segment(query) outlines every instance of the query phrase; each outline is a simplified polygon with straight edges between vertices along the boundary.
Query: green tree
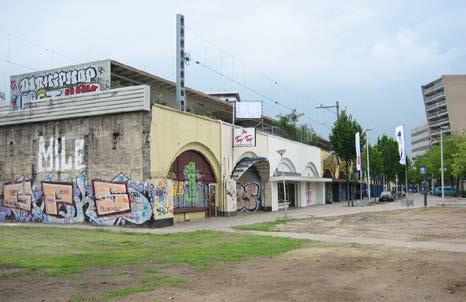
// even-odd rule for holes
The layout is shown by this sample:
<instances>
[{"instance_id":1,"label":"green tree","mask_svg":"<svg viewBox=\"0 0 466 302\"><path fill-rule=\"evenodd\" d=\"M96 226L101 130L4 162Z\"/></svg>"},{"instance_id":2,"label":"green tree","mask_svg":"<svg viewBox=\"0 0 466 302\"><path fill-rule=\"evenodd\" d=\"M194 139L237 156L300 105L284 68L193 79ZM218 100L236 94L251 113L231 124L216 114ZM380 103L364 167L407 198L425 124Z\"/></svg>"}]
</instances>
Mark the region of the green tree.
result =
<instances>
[{"instance_id":1,"label":"green tree","mask_svg":"<svg viewBox=\"0 0 466 302\"><path fill-rule=\"evenodd\" d=\"M386 184L391 181L395 181L397 173L402 170L404 171L404 169L399 162L399 158L398 145L395 139L384 134L378 138L376 147L379 152L380 156L380 171L381 175L385 177Z\"/></svg>"},{"instance_id":2,"label":"green tree","mask_svg":"<svg viewBox=\"0 0 466 302\"><path fill-rule=\"evenodd\" d=\"M358 131L360 134L360 143L364 147L366 138L359 123L344 111L343 110L335 122L333 126L329 137L330 143L332 149L344 164L343 171L347 180L347 194L350 195L349 185L353 172L352 163L356 156L355 141L355 135ZM350 203L351 198L351 205L353 205L353 197L348 195L348 206Z\"/></svg>"},{"instance_id":3,"label":"green tree","mask_svg":"<svg viewBox=\"0 0 466 302\"><path fill-rule=\"evenodd\" d=\"M444 138L443 144L444 150L444 178L447 183L456 183L460 189L462 184L462 179L466 174L466 134L455 133ZM416 159L416 168L419 169L422 165L426 166L429 175L431 175L437 179L441 179L441 152L439 144L429 148L427 152Z\"/></svg>"},{"instance_id":4,"label":"green tree","mask_svg":"<svg viewBox=\"0 0 466 302\"><path fill-rule=\"evenodd\" d=\"M281 129L283 137L308 144L314 144L318 142L319 138L314 129L308 125L303 124L301 125L298 124L300 120L305 114L299 113L294 108L291 113L285 114L281 114L277 115L277 120L274 125Z\"/></svg>"}]
</instances>

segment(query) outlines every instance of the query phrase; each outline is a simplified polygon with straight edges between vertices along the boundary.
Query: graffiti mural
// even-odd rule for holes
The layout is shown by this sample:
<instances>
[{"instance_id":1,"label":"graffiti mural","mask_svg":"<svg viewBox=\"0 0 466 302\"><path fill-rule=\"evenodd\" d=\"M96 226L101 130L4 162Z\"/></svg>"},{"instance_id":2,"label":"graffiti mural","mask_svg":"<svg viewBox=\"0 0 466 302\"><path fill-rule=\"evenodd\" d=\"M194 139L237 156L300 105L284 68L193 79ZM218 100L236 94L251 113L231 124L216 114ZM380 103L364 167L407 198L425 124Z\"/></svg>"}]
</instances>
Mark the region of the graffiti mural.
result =
<instances>
[{"instance_id":1,"label":"graffiti mural","mask_svg":"<svg viewBox=\"0 0 466 302\"><path fill-rule=\"evenodd\" d=\"M261 209L261 181L260 177L255 169L251 168L243 174L237 182L237 211L256 211Z\"/></svg>"},{"instance_id":2,"label":"graffiti mural","mask_svg":"<svg viewBox=\"0 0 466 302\"><path fill-rule=\"evenodd\" d=\"M43 199L45 207L45 213L49 215L65 217L62 211L64 209L68 206L73 205L73 183L47 182L43 181L42 184Z\"/></svg>"},{"instance_id":3,"label":"graffiti mural","mask_svg":"<svg viewBox=\"0 0 466 302\"><path fill-rule=\"evenodd\" d=\"M215 188L212 184L217 184L212 170L209 164L203 156L196 151L190 150L181 154L176 158L171 167L170 174L173 179L173 205L175 210L181 211L185 209L191 209L195 208L204 209L212 208L212 213L215 212L213 203L215 203L215 197L211 197L213 196ZM210 199L211 204L208 203Z\"/></svg>"},{"instance_id":4,"label":"graffiti mural","mask_svg":"<svg viewBox=\"0 0 466 302\"><path fill-rule=\"evenodd\" d=\"M174 218L173 209L173 198L175 195L177 189L172 182L166 179L160 179L151 180L147 185L147 190L149 193L149 195L154 202L154 219L156 220L170 218Z\"/></svg>"},{"instance_id":5,"label":"graffiti mural","mask_svg":"<svg viewBox=\"0 0 466 302\"><path fill-rule=\"evenodd\" d=\"M312 203L312 186L310 182L306 182L305 194L306 198L306 204L309 205Z\"/></svg>"},{"instance_id":6,"label":"graffiti mural","mask_svg":"<svg viewBox=\"0 0 466 302\"><path fill-rule=\"evenodd\" d=\"M22 177L13 182L0 184L1 191L0 200L0 221L34 222L51 223L88 223L100 225L122 225L131 224L140 225L156 219L173 218L173 187L171 179L161 179L151 180L141 183L130 180L124 174L120 174L111 180L88 179L84 171L75 176L71 176L64 179L54 180L52 172L39 181L26 180Z\"/></svg>"},{"instance_id":7,"label":"graffiti mural","mask_svg":"<svg viewBox=\"0 0 466 302\"><path fill-rule=\"evenodd\" d=\"M66 67L55 69L14 76L10 77L11 101L11 109L14 110L23 108L26 103L44 100L54 97L74 95L109 89L110 85L110 61L99 61L91 63Z\"/></svg>"},{"instance_id":8,"label":"graffiti mural","mask_svg":"<svg viewBox=\"0 0 466 302\"><path fill-rule=\"evenodd\" d=\"M185 166L184 171L184 173L187 180L186 181L186 191L184 199L187 202L195 202L198 196L197 188L196 175L196 169L195 162L190 162Z\"/></svg>"},{"instance_id":9,"label":"graffiti mural","mask_svg":"<svg viewBox=\"0 0 466 302\"><path fill-rule=\"evenodd\" d=\"M4 206L9 208L16 209L30 213L31 209L32 203L32 196L31 181L22 181L20 182L6 183L3 187L3 192L4 200L3 198Z\"/></svg>"},{"instance_id":10,"label":"graffiti mural","mask_svg":"<svg viewBox=\"0 0 466 302\"><path fill-rule=\"evenodd\" d=\"M112 215L130 212L131 211L130 204L130 198L127 186L127 182L112 182L93 180L94 199L97 216L101 216Z\"/></svg>"}]
</instances>

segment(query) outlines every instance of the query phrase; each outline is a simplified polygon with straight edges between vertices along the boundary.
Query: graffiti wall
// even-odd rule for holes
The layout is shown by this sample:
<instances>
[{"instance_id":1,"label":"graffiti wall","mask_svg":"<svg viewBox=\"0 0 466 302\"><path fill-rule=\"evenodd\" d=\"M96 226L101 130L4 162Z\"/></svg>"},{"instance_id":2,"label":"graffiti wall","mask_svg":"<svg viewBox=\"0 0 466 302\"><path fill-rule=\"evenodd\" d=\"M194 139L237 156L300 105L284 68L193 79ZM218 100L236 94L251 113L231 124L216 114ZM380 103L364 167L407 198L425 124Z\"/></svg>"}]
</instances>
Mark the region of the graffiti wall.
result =
<instances>
[{"instance_id":1,"label":"graffiti wall","mask_svg":"<svg viewBox=\"0 0 466 302\"><path fill-rule=\"evenodd\" d=\"M237 192L237 211L256 211L262 209L261 204L261 194L262 188L261 183L261 179L257 171L252 167L245 172L239 179L236 184L237 186L236 190Z\"/></svg>"},{"instance_id":2,"label":"graffiti wall","mask_svg":"<svg viewBox=\"0 0 466 302\"><path fill-rule=\"evenodd\" d=\"M120 225L133 224L137 225L149 223L154 220L173 218L172 180L166 179L152 179L142 183L130 180L123 173L110 180L87 179L85 172L81 172L79 175L65 179L54 179L51 172L45 178L39 181L32 181L21 177L12 182L0 184L0 221L34 222L51 223L87 223L101 225Z\"/></svg>"},{"instance_id":3,"label":"graffiti wall","mask_svg":"<svg viewBox=\"0 0 466 302\"><path fill-rule=\"evenodd\" d=\"M201 154L193 150L189 150L181 154L176 158L171 167L170 172L171 177L174 179L173 186L173 198L174 208L179 211L198 208L203 209L208 209L213 201L214 205L213 208L215 208L215 185L216 181L210 165ZM212 210L212 214L214 214L215 210Z\"/></svg>"},{"instance_id":4,"label":"graffiti wall","mask_svg":"<svg viewBox=\"0 0 466 302\"><path fill-rule=\"evenodd\" d=\"M312 184L310 182L306 182L305 192L306 202L307 205L311 205L312 203Z\"/></svg>"},{"instance_id":5,"label":"graffiti wall","mask_svg":"<svg viewBox=\"0 0 466 302\"><path fill-rule=\"evenodd\" d=\"M23 108L26 103L44 100L53 97L68 96L109 89L110 87L110 60L101 61L49 70L14 76L10 77L11 103L11 109L15 110Z\"/></svg>"}]
</instances>

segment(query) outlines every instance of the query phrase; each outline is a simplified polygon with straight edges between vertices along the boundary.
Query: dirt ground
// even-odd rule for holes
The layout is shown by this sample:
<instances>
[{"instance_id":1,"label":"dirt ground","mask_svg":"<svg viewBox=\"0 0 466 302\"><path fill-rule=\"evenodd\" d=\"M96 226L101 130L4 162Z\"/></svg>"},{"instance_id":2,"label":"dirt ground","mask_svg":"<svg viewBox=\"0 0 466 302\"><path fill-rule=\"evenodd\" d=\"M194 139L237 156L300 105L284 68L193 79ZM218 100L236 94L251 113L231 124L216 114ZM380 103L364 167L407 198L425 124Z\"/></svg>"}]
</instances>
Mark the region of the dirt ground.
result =
<instances>
[{"instance_id":1,"label":"dirt ground","mask_svg":"<svg viewBox=\"0 0 466 302\"><path fill-rule=\"evenodd\" d=\"M317 301L466 301L466 253L445 252L365 245L312 242L303 247L277 257L255 258L246 262L217 264L204 267L139 265L90 270L67 277L43 277L32 274L0 278L0 301L107 301L106 293L126 287L137 287L140 279L149 275L155 270L167 275L185 279L186 283L176 287L164 286L149 292L138 293L114 299L116 301ZM329 218L314 218L292 221L283 228L290 232L311 232L327 234L410 240L466 241L466 209L456 208L433 208L358 214Z\"/></svg>"},{"instance_id":2,"label":"dirt ground","mask_svg":"<svg viewBox=\"0 0 466 302\"><path fill-rule=\"evenodd\" d=\"M149 267L187 280L186 284L176 288L166 287L117 299L114 301L287 301L460 301L466 301L466 253L441 253L403 249L390 249L367 246L312 243L304 248L293 251L278 257L256 259L241 263L219 265L198 269L186 266L167 267L132 266L101 270L94 270L67 278L23 276L1 280L2 296L1 301L98 301L105 300L105 293L123 287L138 286L136 281Z\"/></svg>"},{"instance_id":3,"label":"dirt ground","mask_svg":"<svg viewBox=\"0 0 466 302\"><path fill-rule=\"evenodd\" d=\"M323 218L317 218L293 220L285 225L276 226L278 230L290 232L320 234L325 235L333 235L345 237L361 237L404 240L411 241L431 241L461 243L466 243L466 208L423 208L404 210L362 213L351 215Z\"/></svg>"}]
</instances>

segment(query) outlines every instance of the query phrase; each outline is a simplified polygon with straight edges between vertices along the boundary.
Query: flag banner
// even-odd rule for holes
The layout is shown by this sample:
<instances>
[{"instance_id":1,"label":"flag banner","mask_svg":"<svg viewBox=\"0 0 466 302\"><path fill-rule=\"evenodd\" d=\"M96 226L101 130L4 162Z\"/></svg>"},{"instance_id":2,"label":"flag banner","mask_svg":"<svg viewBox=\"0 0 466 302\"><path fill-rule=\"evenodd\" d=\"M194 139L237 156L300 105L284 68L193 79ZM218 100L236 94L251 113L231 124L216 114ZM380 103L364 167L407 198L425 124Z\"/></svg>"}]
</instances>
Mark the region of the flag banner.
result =
<instances>
[{"instance_id":1,"label":"flag banner","mask_svg":"<svg viewBox=\"0 0 466 302\"><path fill-rule=\"evenodd\" d=\"M400 158L399 163L403 165L406 165L405 143L404 128L404 126L402 125L397 127L395 132L396 140L398 144L399 154Z\"/></svg>"},{"instance_id":2,"label":"flag banner","mask_svg":"<svg viewBox=\"0 0 466 302\"><path fill-rule=\"evenodd\" d=\"M356 167L358 171L361 171L361 160L360 143L360 134L358 131L355 136L355 140L356 156Z\"/></svg>"}]
</instances>

